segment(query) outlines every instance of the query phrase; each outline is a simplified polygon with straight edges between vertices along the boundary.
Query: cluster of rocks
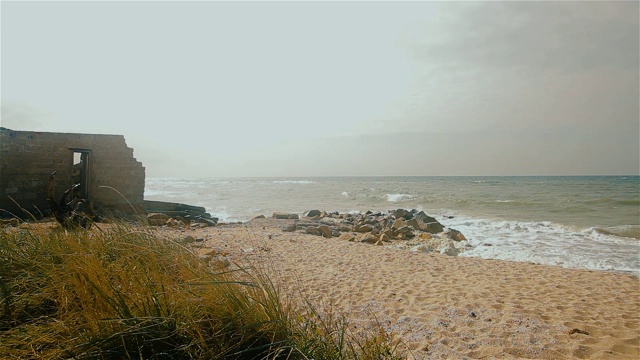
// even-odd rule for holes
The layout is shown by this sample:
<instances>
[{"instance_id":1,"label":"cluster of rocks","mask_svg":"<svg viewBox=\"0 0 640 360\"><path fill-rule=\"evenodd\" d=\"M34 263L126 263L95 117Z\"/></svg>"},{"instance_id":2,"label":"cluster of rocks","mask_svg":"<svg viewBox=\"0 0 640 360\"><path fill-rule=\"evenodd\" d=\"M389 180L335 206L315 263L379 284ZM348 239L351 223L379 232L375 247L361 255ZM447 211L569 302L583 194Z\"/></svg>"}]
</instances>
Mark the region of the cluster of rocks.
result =
<instances>
[{"instance_id":1,"label":"cluster of rocks","mask_svg":"<svg viewBox=\"0 0 640 360\"><path fill-rule=\"evenodd\" d=\"M153 226L162 226L179 227L183 226L202 227L213 226L217 225L219 219L211 216L204 207L170 202L148 200L144 200L144 207L147 214L148 223Z\"/></svg>"},{"instance_id":2,"label":"cluster of rocks","mask_svg":"<svg viewBox=\"0 0 640 360\"><path fill-rule=\"evenodd\" d=\"M192 216L188 214L183 216L177 215L171 217L164 213L151 213L147 214L148 225L157 226L180 227L188 226L194 228L201 227L216 226L219 219L214 217L198 216Z\"/></svg>"},{"instance_id":3,"label":"cluster of rocks","mask_svg":"<svg viewBox=\"0 0 640 360\"><path fill-rule=\"evenodd\" d=\"M293 223L287 225L281 229L286 232L298 231L327 238L339 237L341 239L379 245L411 246L415 251L429 252L434 251L450 255L456 255L470 246L461 232L444 226L434 218L419 210L413 210L398 209L386 212L346 213L341 214L337 212L329 213L317 210L310 210L301 218L296 214L274 212L273 217L277 219L294 219ZM405 243L398 245L398 240Z\"/></svg>"}]
</instances>

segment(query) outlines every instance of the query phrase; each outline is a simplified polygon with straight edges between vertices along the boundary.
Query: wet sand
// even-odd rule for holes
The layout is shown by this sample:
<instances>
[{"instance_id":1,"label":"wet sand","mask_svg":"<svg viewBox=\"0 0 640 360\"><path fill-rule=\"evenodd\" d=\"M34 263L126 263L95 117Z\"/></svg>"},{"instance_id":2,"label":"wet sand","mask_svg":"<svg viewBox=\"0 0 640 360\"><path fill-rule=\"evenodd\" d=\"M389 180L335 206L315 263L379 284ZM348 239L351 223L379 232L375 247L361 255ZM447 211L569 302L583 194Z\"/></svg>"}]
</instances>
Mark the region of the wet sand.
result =
<instances>
[{"instance_id":1,"label":"wet sand","mask_svg":"<svg viewBox=\"0 0 640 360\"><path fill-rule=\"evenodd\" d=\"M396 335L408 359L471 358L543 358L640 359L640 281L635 275L600 271L578 270L533 264L422 253L293 232L283 232L279 229L290 220L260 219L243 224L227 225L199 229L167 230L177 238L189 236L204 240L191 245L199 254L224 253L230 261L258 266L267 272L286 295L303 296L319 307L329 307L347 316L353 329L368 328L375 321Z\"/></svg>"}]
</instances>

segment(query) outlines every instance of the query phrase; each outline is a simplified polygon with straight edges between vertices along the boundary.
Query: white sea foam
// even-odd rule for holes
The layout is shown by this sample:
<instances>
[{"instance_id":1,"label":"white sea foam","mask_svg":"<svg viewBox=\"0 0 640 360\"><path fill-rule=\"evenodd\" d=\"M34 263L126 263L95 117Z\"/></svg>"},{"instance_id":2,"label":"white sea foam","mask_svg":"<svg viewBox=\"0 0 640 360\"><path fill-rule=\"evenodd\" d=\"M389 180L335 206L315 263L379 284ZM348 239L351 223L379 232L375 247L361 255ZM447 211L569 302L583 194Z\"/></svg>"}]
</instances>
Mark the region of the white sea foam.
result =
<instances>
[{"instance_id":1,"label":"white sea foam","mask_svg":"<svg viewBox=\"0 0 640 360\"><path fill-rule=\"evenodd\" d=\"M417 208L436 218L445 225L461 231L475 247L467 252L465 256L524 261L578 268L609 269L637 272L640 267L640 236L638 191L640 183L637 176L627 178L615 177L502 177L480 178L451 177L441 178L342 178L335 181L330 179L292 178L181 179L175 178L147 178L144 198L205 206L212 215L226 222L248 220L257 215L278 211L301 212L314 208L327 211L356 212L387 210L391 208ZM575 196L577 184L581 195ZM449 220L442 215L456 217Z\"/></svg>"},{"instance_id":2,"label":"white sea foam","mask_svg":"<svg viewBox=\"0 0 640 360\"><path fill-rule=\"evenodd\" d=\"M414 197L413 195L407 194L395 193L397 194L385 194L387 201L392 202L400 202L398 201L413 199Z\"/></svg>"},{"instance_id":3,"label":"white sea foam","mask_svg":"<svg viewBox=\"0 0 640 360\"><path fill-rule=\"evenodd\" d=\"M218 218L220 222L236 222L241 220L231 216L227 211L226 208L215 208L217 209L206 208L206 210L212 217L217 218Z\"/></svg>"},{"instance_id":4,"label":"white sea foam","mask_svg":"<svg viewBox=\"0 0 640 360\"><path fill-rule=\"evenodd\" d=\"M308 184L315 183L315 181L305 180L274 180L273 183L278 184Z\"/></svg>"},{"instance_id":5,"label":"white sea foam","mask_svg":"<svg viewBox=\"0 0 640 360\"><path fill-rule=\"evenodd\" d=\"M570 268L585 268L601 270L629 271L640 275L640 260L637 256L640 252L640 243L633 239L626 239L608 234L604 234L593 229L581 229L564 226L550 222L502 221L480 219L457 216L452 219L442 220L443 224L460 231L466 236L473 249L464 252L462 256L518 261L560 266Z\"/></svg>"}]
</instances>

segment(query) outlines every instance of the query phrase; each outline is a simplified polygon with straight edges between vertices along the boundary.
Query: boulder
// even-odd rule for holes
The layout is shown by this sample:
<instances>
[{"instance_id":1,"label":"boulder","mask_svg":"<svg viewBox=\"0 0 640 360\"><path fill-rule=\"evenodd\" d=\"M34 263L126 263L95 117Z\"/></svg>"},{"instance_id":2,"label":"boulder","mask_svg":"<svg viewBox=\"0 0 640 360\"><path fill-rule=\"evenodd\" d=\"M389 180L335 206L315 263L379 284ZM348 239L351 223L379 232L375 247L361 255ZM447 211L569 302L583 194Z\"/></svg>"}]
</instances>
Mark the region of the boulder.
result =
<instances>
[{"instance_id":1,"label":"boulder","mask_svg":"<svg viewBox=\"0 0 640 360\"><path fill-rule=\"evenodd\" d=\"M166 220L165 225L169 227L180 227L184 226L184 223L180 221L173 218L170 218Z\"/></svg>"},{"instance_id":2,"label":"boulder","mask_svg":"<svg viewBox=\"0 0 640 360\"><path fill-rule=\"evenodd\" d=\"M414 237L415 235L412 228L407 226L406 226L399 228L396 232L396 237L402 239L410 239Z\"/></svg>"},{"instance_id":3,"label":"boulder","mask_svg":"<svg viewBox=\"0 0 640 360\"><path fill-rule=\"evenodd\" d=\"M284 212L274 212L272 216L273 218L280 219L297 219L299 218L297 214L288 213Z\"/></svg>"},{"instance_id":4,"label":"boulder","mask_svg":"<svg viewBox=\"0 0 640 360\"><path fill-rule=\"evenodd\" d=\"M283 231L286 232L292 232L296 230L297 228L296 224L291 224L286 226L280 229Z\"/></svg>"},{"instance_id":5,"label":"boulder","mask_svg":"<svg viewBox=\"0 0 640 360\"><path fill-rule=\"evenodd\" d=\"M454 246L454 245L449 242L446 242L440 249L440 253L443 254L450 256L457 256L460 252L460 250Z\"/></svg>"},{"instance_id":6,"label":"boulder","mask_svg":"<svg viewBox=\"0 0 640 360\"><path fill-rule=\"evenodd\" d=\"M429 216L425 213L422 210L414 215L414 218L421 220L425 223L439 222L434 218Z\"/></svg>"},{"instance_id":7,"label":"boulder","mask_svg":"<svg viewBox=\"0 0 640 360\"><path fill-rule=\"evenodd\" d=\"M332 236L332 231L330 227L326 225L321 225L318 229L321 235L326 238L331 238Z\"/></svg>"},{"instance_id":8,"label":"boulder","mask_svg":"<svg viewBox=\"0 0 640 360\"><path fill-rule=\"evenodd\" d=\"M344 233L339 236L339 239L349 241L353 241L355 240L355 236L353 234L349 233Z\"/></svg>"},{"instance_id":9,"label":"boulder","mask_svg":"<svg viewBox=\"0 0 640 360\"><path fill-rule=\"evenodd\" d=\"M318 210L310 210L304 215L307 217L314 217L318 216L318 218L321 214L322 213Z\"/></svg>"},{"instance_id":10,"label":"boulder","mask_svg":"<svg viewBox=\"0 0 640 360\"><path fill-rule=\"evenodd\" d=\"M321 232L319 228L320 227L308 226L305 231L308 234L317 235L321 235Z\"/></svg>"},{"instance_id":11,"label":"boulder","mask_svg":"<svg viewBox=\"0 0 640 360\"><path fill-rule=\"evenodd\" d=\"M449 229L448 236L452 239L456 241L460 241L467 240L463 234L461 232L454 229Z\"/></svg>"},{"instance_id":12,"label":"boulder","mask_svg":"<svg viewBox=\"0 0 640 360\"><path fill-rule=\"evenodd\" d=\"M370 232L373 230L373 226L369 224L363 224L365 225L361 225L355 228L355 231L358 232L363 233Z\"/></svg>"},{"instance_id":13,"label":"boulder","mask_svg":"<svg viewBox=\"0 0 640 360\"><path fill-rule=\"evenodd\" d=\"M392 227L395 231L396 230L400 228L405 227L407 224L405 220L403 219L396 219L393 224Z\"/></svg>"},{"instance_id":14,"label":"boulder","mask_svg":"<svg viewBox=\"0 0 640 360\"><path fill-rule=\"evenodd\" d=\"M264 219L267 218L263 215L259 215L254 217L253 216L252 220L260 219Z\"/></svg>"},{"instance_id":15,"label":"boulder","mask_svg":"<svg viewBox=\"0 0 640 360\"><path fill-rule=\"evenodd\" d=\"M404 218L406 216L411 215L409 214L411 213L404 209L398 209L394 212L396 219ZM411 218L410 216L409 218Z\"/></svg>"},{"instance_id":16,"label":"boulder","mask_svg":"<svg viewBox=\"0 0 640 360\"><path fill-rule=\"evenodd\" d=\"M147 219L150 225L155 226L160 226L165 225L165 224L169 218L169 216L165 214L161 213L150 213L147 215Z\"/></svg>"},{"instance_id":17,"label":"boulder","mask_svg":"<svg viewBox=\"0 0 640 360\"><path fill-rule=\"evenodd\" d=\"M424 231L434 234L440 233L443 232L444 228L444 226L438 222L436 221L437 222L426 223L426 227Z\"/></svg>"},{"instance_id":18,"label":"boulder","mask_svg":"<svg viewBox=\"0 0 640 360\"><path fill-rule=\"evenodd\" d=\"M411 227L416 230L423 231L425 231L428 227L422 220L414 218L409 220L406 223L406 225Z\"/></svg>"},{"instance_id":19,"label":"boulder","mask_svg":"<svg viewBox=\"0 0 640 360\"><path fill-rule=\"evenodd\" d=\"M378 238L377 238L373 236L364 236L360 241L360 242L365 243L371 244L375 244L378 242Z\"/></svg>"}]
</instances>

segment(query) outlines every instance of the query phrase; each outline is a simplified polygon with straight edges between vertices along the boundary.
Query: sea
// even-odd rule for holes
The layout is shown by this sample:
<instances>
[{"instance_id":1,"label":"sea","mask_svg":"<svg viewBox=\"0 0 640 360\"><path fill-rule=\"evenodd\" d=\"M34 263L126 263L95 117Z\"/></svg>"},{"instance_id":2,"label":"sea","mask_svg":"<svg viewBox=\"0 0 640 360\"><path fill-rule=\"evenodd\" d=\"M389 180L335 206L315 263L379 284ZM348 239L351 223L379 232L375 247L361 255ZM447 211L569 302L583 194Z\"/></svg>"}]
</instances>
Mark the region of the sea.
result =
<instances>
[{"instance_id":1,"label":"sea","mask_svg":"<svg viewBox=\"0 0 640 360\"><path fill-rule=\"evenodd\" d=\"M307 177L285 178L150 178L146 180L145 199L176 202L205 207L210 214L224 222L243 222L259 215L271 216L273 212L280 211L301 214L313 209L330 212L345 212L386 211L400 208L422 210L439 220L444 226L462 231L472 248L459 256L528 262L574 268L628 272L640 275L640 175L624 176L555 176L463 177Z\"/></svg>"}]
</instances>

